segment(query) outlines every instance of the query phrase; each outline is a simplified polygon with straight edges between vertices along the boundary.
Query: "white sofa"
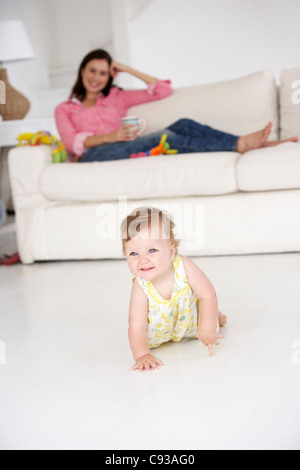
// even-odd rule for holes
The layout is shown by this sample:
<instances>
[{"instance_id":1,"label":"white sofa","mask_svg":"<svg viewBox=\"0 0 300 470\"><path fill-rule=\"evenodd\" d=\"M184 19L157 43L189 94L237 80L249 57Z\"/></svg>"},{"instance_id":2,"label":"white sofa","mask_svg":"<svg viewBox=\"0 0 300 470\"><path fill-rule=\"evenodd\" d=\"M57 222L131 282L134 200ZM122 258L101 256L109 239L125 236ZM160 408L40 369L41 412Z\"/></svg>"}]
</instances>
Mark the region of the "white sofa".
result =
<instances>
[{"instance_id":1,"label":"white sofa","mask_svg":"<svg viewBox=\"0 0 300 470\"><path fill-rule=\"evenodd\" d=\"M300 143L286 143L279 146L259 149L242 155L234 152L225 152L173 155L98 163L76 163L53 164L48 146L13 148L9 155L10 178L16 214L17 241L21 261L26 264L36 261L117 258L122 257L119 230L120 222L129 210L142 204L164 207L173 214L182 241L180 252L192 256L240 254L300 251ZM187 117L237 135L244 135L260 129L270 121L274 122L270 140L295 135L300 136L300 104L295 104L295 81L300 79L300 68L282 71L281 84L277 86L272 72L264 71L226 82L177 89L171 97L130 109L130 114L137 114L148 121L148 133L162 128L180 118Z\"/></svg>"}]
</instances>

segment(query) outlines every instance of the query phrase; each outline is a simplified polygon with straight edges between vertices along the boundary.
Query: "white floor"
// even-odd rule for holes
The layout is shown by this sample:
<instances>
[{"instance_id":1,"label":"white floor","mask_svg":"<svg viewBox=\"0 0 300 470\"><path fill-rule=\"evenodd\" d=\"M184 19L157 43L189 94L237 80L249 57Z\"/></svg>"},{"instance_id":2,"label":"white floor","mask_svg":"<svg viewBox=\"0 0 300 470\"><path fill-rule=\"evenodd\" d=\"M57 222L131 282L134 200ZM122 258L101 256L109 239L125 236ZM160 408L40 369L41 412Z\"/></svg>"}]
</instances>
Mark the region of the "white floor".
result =
<instances>
[{"instance_id":1,"label":"white floor","mask_svg":"<svg viewBox=\"0 0 300 470\"><path fill-rule=\"evenodd\" d=\"M165 364L160 370L148 373L130 372L132 361L127 338L127 317L131 278L125 261L43 263L27 266L0 267L0 449L154 449L158 450L177 449L300 449L300 254L284 254L229 257L198 258L194 259L213 282L218 292L220 308L230 319L224 330L225 338L216 349L214 358L209 358L206 348L196 340L168 344L155 351Z\"/></svg>"}]
</instances>

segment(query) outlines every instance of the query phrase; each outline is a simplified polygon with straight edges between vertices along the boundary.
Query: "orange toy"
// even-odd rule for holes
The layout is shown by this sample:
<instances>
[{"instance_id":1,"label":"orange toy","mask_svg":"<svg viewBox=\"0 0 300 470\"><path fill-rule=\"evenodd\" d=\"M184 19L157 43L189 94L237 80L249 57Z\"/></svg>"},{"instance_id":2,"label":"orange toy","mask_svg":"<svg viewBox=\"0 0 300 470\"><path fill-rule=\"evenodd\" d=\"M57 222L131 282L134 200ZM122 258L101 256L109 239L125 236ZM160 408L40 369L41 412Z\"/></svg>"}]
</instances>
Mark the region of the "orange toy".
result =
<instances>
[{"instance_id":1,"label":"orange toy","mask_svg":"<svg viewBox=\"0 0 300 470\"><path fill-rule=\"evenodd\" d=\"M147 156L157 156L163 154L174 154L178 153L178 150L172 149L170 149L170 145L166 142L167 138L167 134L163 134L161 138L160 142L158 146L146 152L141 152L137 154L133 154L129 157L131 158L135 158Z\"/></svg>"}]
</instances>

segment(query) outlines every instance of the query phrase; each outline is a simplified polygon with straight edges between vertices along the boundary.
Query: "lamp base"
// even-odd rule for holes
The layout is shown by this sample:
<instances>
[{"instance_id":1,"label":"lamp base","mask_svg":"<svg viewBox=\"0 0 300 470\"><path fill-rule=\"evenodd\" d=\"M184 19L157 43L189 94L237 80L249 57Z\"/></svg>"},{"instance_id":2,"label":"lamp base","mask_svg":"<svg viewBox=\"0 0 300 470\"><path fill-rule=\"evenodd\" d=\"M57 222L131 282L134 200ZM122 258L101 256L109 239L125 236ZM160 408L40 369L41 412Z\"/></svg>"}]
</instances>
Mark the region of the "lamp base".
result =
<instances>
[{"instance_id":1,"label":"lamp base","mask_svg":"<svg viewBox=\"0 0 300 470\"><path fill-rule=\"evenodd\" d=\"M3 120L16 120L23 119L28 112L30 108L30 103L28 99L15 89L11 86L8 80L7 73L6 69L2 68L0 71L0 80L3 84L4 82L5 104L0 103L0 114Z\"/></svg>"}]
</instances>

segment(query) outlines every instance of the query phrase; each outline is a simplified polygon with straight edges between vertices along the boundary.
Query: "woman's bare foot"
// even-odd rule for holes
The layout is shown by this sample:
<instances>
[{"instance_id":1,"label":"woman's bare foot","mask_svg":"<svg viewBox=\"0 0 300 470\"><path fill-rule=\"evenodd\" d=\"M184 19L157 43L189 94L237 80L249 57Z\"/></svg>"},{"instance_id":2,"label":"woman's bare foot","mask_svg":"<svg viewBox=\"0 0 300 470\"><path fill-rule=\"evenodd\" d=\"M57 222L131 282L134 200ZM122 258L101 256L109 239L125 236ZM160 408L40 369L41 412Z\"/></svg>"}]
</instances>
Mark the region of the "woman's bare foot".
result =
<instances>
[{"instance_id":1,"label":"woman's bare foot","mask_svg":"<svg viewBox=\"0 0 300 470\"><path fill-rule=\"evenodd\" d=\"M237 142L236 151L240 153L245 153L248 151L260 148L261 147L265 144L270 134L272 126L272 122L269 122L267 126L261 130L257 132L244 136L240 137Z\"/></svg>"},{"instance_id":2,"label":"woman's bare foot","mask_svg":"<svg viewBox=\"0 0 300 470\"><path fill-rule=\"evenodd\" d=\"M225 326L225 325L227 322L227 316L223 314L220 311L218 315L219 326L221 327Z\"/></svg>"},{"instance_id":3,"label":"woman's bare foot","mask_svg":"<svg viewBox=\"0 0 300 470\"><path fill-rule=\"evenodd\" d=\"M240 137L237 142L236 151L243 154L251 150L254 150L263 147L276 146L282 143L291 142L298 142L298 137L293 137L283 140L279 140L267 142L267 140L270 134L272 126L272 122L268 122L270 123L263 129L255 133Z\"/></svg>"}]
</instances>

